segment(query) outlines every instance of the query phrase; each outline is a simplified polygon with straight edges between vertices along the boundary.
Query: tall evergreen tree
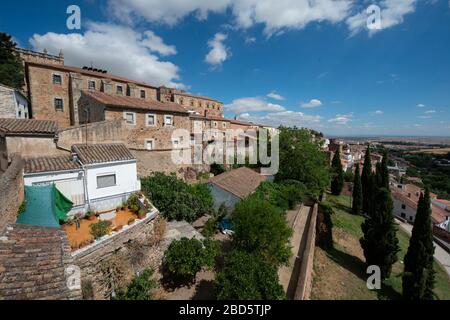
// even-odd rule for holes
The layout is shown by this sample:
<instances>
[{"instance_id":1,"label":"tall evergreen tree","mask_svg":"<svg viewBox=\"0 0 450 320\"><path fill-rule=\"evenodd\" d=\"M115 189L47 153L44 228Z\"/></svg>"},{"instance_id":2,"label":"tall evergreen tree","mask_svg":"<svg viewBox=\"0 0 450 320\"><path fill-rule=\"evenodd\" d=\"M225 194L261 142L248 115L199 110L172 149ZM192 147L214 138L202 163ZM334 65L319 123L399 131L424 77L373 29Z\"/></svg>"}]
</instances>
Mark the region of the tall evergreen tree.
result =
<instances>
[{"instance_id":1,"label":"tall evergreen tree","mask_svg":"<svg viewBox=\"0 0 450 320\"><path fill-rule=\"evenodd\" d=\"M335 154L332 161L332 170L333 178L331 184L331 190L332 194L337 196L341 194L343 188L344 182L344 176L343 169L341 161L340 153L339 149L338 149Z\"/></svg>"},{"instance_id":2,"label":"tall evergreen tree","mask_svg":"<svg viewBox=\"0 0 450 320\"><path fill-rule=\"evenodd\" d=\"M380 267L382 280L387 278L391 275L392 266L397 260L397 254L399 250L398 240L396 236L396 228L393 215L393 206L390 191L385 188L377 188L370 214L366 219L362 225L363 237L359 240L363 249L367 266L376 265Z\"/></svg>"},{"instance_id":3,"label":"tall evergreen tree","mask_svg":"<svg viewBox=\"0 0 450 320\"><path fill-rule=\"evenodd\" d=\"M353 189L353 193L352 198L353 196L352 207L352 213L356 215L357 215L361 214L362 210L363 200L362 187L361 182L360 169L359 164L357 164L356 169L354 176Z\"/></svg>"},{"instance_id":4,"label":"tall evergreen tree","mask_svg":"<svg viewBox=\"0 0 450 320\"><path fill-rule=\"evenodd\" d=\"M366 150L363 168L361 179L363 198L363 206L362 210L364 214L369 214L371 201L370 200L371 195L370 191L370 187L372 176L372 172L371 153L370 146L369 144Z\"/></svg>"},{"instance_id":5,"label":"tall evergreen tree","mask_svg":"<svg viewBox=\"0 0 450 320\"><path fill-rule=\"evenodd\" d=\"M388 170L389 156L387 151L384 151L382 161L380 167L380 186L381 188L385 188L389 190L389 172Z\"/></svg>"},{"instance_id":6,"label":"tall evergreen tree","mask_svg":"<svg viewBox=\"0 0 450 320\"><path fill-rule=\"evenodd\" d=\"M435 272L433 266L434 247L433 242L431 214L431 207L429 191L427 187L425 194L421 194L418 204L417 212L407 253L404 259L403 292L404 298L414 300L424 299L428 300L434 297L433 291L435 279Z\"/></svg>"},{"instance_id":7,"label":"tall evergreen tree","mask_svg":"<svg viewBox=\"0 0 450 320\"><path fill-rule=\"evenodd\" d=\"M17 89L21 89L24 84L24 80L23 65L21 60L18 54L14 50L17 44L13 41L11 36L5 33L0 33L0 83Z\"/></svg>"}]
</instances>

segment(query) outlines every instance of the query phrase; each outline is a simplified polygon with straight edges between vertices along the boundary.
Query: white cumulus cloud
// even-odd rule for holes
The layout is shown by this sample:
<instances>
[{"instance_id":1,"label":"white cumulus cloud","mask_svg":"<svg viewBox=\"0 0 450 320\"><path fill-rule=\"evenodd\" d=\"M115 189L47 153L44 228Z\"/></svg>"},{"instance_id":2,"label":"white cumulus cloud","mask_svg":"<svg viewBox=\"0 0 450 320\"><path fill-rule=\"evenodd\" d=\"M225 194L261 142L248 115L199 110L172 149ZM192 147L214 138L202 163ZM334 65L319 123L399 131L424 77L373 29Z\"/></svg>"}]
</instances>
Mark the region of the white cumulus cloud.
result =
<instances>
[{"instance_id":1,"label":"white cumulus cloud","mask_svg":"<svg viewBox=\"0 0 450 320\"><path fill-rule=\"evenodd\" d=\"M271 93L267 94L267 98L268 97L272 99L281 101L286 99L285 98L279 94L278 94L275 92L269 92Z\"/></svg>"},{"instance_id":2,"label":"white cumulus cloud","mask_svg":"<svg viewBox=\"0 0 450 320\"><path fill-rule=\"evenodd\" d=\"M220 66L223 62L227 60L231 54L229 48L228 49L223 42L227 39L227 35L220 33L216 33L213 39L208 41L208 45L211 49L205 58L205 62L213 66Z\"/></svg>"},{"instance_id":3,"label":"white cumulus cloud","mask_svg":"<svg viewBox=\"0 0 450 320\"><path fill-rule=\"evenodd\" d=\"M270 125L276 127L281 126L279 125L286 126L309 127L319 127L322 119L322 117L315 115L308 115L302 112L297 112L289 110L284 111L276 112L269 113L263 116L257 115L248 115L250 114L240 115L243 120L261 124Z\"/></svg>"},{"instance_id":4,"label":"white cumulus cloud","mask_svg":"<svg viewBox=\"0 0 450 320\"><path fill-rule=\"evenodd\" d=\"M385 113L381 110L377 110L369 113L371 114L369 115L376 116L378 115L379 116L384 114Z\"/></svg>"},{"instance_id":5,"label":"white cumulus cloud","mask_svg":"<svg viewBox=\"0 0 450 320\"><path fill-rule=\"evenodd\" d=\"M273 104L268 102L264 99L259 97L247 97L245 98L241 98L233 100L230 104L225 105L224 108L228 110L233 113L238 114L253 112L272 112L283 111L286 109L282 106L277 104Z\"/></svg>"},{"instance_id":6,"label":"white cumulus cloud","mask_svg":"<svg viewBox=\"0 0 450 320\"><path fill-rule=\"evenodd\" d=\"M353 117L353 113L350 113L348 114L341 115L341 114L336 115L334 118L328 120L329 123L334 123L340 125L345 125L352 121Z\"/></svg>"},{"instance_id":7,"label":"white cumulus cloud","mask_svg":"<svg viewBox=\"0 0 450 320\"><path fill-rule=\"evenodd\" d=\"M30 42L34 50L42 51L45 47L50 53L57 54L62 49L65 55L65 64L81 67L92 63L95 67L107 70L111 73L121 76L145 82L155 86L164 85L184 88L185 86L178 82L180 79L178 66L169 61L161 61L155 52L166 55L176 53L175 47L165 45L163 40L150 31L139 33L130 28L111 24L90 22L86 26L87 30L82 34L61 34L49 32L43 35L36 34L31 37Z\"/></svg>"},{"instance_id":8,"label":"white cumulus cloud","mask_svg":"<svg viewBox=\"0 0 450 320\"><path fill-rule=\"evenodd\" d=\"M313 99L308 102L302 102L301 105L302 108L314 108L322 106L322 102L320 100L316 99Z\"/></svg>"}]
</instances>

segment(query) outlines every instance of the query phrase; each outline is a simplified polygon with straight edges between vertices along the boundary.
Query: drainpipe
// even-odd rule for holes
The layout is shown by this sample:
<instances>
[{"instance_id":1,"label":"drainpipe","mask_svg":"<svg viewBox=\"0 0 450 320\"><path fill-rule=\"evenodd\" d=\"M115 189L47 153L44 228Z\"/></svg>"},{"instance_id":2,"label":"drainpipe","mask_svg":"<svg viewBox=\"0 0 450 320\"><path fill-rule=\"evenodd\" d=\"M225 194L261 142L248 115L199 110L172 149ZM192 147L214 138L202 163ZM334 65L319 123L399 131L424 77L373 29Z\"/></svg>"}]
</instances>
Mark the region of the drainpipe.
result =
<instances>
[{"instance_id":1,"label":"drainpipe","mask_svg":"<svg viewBox=\"0 0 450 320\"><path fill-rule=\"evenodd\" d=\"M83 163L78 159L78 163L81 165L83 172L84 177L83 178L83 184L85 195L85 199L87 202L88 207L88 211L92 210L91 209L90 201L87 184L87 170Z\"/></svg>"}]
</instances>

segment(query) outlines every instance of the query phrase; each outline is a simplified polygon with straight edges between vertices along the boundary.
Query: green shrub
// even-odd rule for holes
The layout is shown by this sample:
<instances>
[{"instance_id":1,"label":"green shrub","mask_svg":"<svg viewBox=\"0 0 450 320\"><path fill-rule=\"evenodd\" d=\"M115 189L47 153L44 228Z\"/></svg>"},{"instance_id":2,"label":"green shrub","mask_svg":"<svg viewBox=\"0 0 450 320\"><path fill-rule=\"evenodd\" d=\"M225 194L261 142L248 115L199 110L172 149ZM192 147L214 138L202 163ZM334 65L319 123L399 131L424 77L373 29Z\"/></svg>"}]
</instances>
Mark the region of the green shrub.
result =
<instances>
[{"instance_id":1,"label":"green shrub","mask_svg":"<svg viewBox=\"0 0 450 320\"><path fill-rule=\"evenodd\" d=\"M278 280L277 268L264 261L260 256L256 256L245 252L234 250L230 255L226 257L223 270L217 276L214 285L218 300L280 300L285 299L285 295L283 289Z\"/></svg>"},{"instance_id":2,"label":"green shrub","mask_svg":"<svg viewBox=\"0 0 450 320\"><path fill-rule=\"evenodd\" d=\"M137 193L134 193L130 195L127 201L127 205L131 212L132 211L134 213L138 213L140 209L140 206L138 198L139 198Z\"/></svg>"},{"instance_id":3,"label":"green shrub","mask_svg":"<svg viewBox=\"0 0 450 320\"><path fill-rule=\"evenodd\" d=\"M148 300L152 300L152 291L156 286L156 282L152 279L154 271L151 269L145 269L139 276L135 277L132 281L128 286L126 290L119 291L115 299L116 300L141 300L139 301Z\"/></svg>"},{"instance_id":4,"label":"green shrub","mask_svg":"<svg viewBox=\"0 0 450 320\"><path fill-rule=\"evenodd\" d=\"M185 220L189 222L193 222L201 216L212 212L213 198L207 186L199 184L193 185L189 185L179 179L174 175L166 175L162 173L157 173L153 176L141 179L142 189L145 194L159 210L163 216L169 220Z\"/></svg>"},{"instance_id":5,"label":"green shrub","mask_svg":"<svg viewBox=\"0 0 450 320\"><path fill-rule=\"evenodd\" d=\"M89 280L82 280L81 282L82 298L85 300L93 300L94 298L94 292L92 282Z\"/></svg>"},{"instance_id":6,"label":"green shrub","mask_svg":"<svg viewBox=\"0 0 450 320\"><path fill-rule=\"evenodd\" d=\"M169 272L179 277L191 280L195 279L196 274L204 267L213 268L215 263L215 259L219 253L219 244L215 241L207 240L201 241L194 238L192 239L182 238L181 240L173 241L165 253L164 264Z\"/></svg>"},{"instance_id":7,"label":"green shrub","mask_svg":"<svg viewBox=\"0 0 450 320\"><path fill-rule=\"evenodd\" d=\"M202 235L207 238L210 238L214 236L217 231L219 227L218 219L214 217L211 217L205 224L202 231Z\"/></svg>"},{"instance_id":8,"label":"green shrub","mask_svg":"<svg viewBox=\"0 0 450 320\"><path fill-rule=\"evenodd\" d=\"M332 232L333 228L333 223L331 217L334 212L332 207L328 204L322 202L319 206L318 216L317 220L316 229L316 244L323 249L327 250L333 247L333 236Z\"/></svg>"},{"instance_id":9,"label":"green shrub","mask_svg":"<svg viewBox=\"0 0 450 320\"><path fill-rule=\"evenodd\" d=\"M210 165L210 172L214 174L215 176L218 175L219 175L227 171L224 165L222 164L220 164L214 163Z\"/></svg>"},{"instance_id":10,"label":"green shrub","mask_svg":"<svg viewBox=\"0 0 450 320\"><path fill-rule=\"evenodd\" d=\"M26 208L26 201L23 201L19 207L18 209L17 216L18 216L25 212Z\"/></svg>"},{"instance_id":11,"label":"green shrub","mask_svg":"<svg viewBox=\"0 0 450 320\"><path fill-rule=\"evenodd\" d=\"M90 225L90 233L95 237L93 238L98 239L110 233L112 224L110 221L101 221Z\"/></svg>"},{"instance_id":12,"label":"green shrub","mask_svg":"<svg viewBox=\"0 0 450 320\"><path fill-rule=\"evenodd\" d=\"M288 226L281 209L273 206L266 200L257 195L252 196L237 204L232 218L233 226L235 232L233 236L233 245L239 249L263 257L264 260L276 266L287 263L291 255L291 249L289 245L289 240L293 231Z\"/></svg>"}]
</instances>

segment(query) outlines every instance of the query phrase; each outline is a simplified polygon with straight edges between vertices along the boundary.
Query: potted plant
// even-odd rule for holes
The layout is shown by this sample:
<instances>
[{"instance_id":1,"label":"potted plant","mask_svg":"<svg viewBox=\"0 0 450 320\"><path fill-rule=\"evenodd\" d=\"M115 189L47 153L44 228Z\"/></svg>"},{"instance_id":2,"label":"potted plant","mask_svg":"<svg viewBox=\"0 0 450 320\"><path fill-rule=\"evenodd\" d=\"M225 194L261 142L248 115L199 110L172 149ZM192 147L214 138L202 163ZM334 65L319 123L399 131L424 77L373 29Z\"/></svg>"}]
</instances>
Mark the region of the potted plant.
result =
<instances>
[{"instance_id":1,"label":"potted plant","mask_svg":"<svg viewBox=\"0 0 450 320\"><path fill-rule=\"evenodd\" d=\"M140 219L140 220L145 218L146 216L146 212L143 210L139 210L137 216L138 214L138 219Z\"/></svg>"},{"instance_id":2,"label":"potted plant","mask_svg":"<svg viewBox=\"0 0 450 320\"><path fill-rule=\"evenodd\" d=\"M92 221L96 219L96 217L95 212L91 211L88 211L86 214L86 218L90 221Z\"/></svg>"},{"instance_id":3,"label":"potted plant","mask_svg":"<svg viewBox=\"0 0 450 320\"><path fill-rule=\"evenodd\" d=\"M127 206L127 203L125 202L123 202L121 208L121 210L124 210L122 211L126 210Z\"/></svg>"},{"instance_id":4,"label":"potted plant","mask_svg":"<svg viewBox=\"0 0 450 320\"><path fill-rule=\"evenodd\" d=\"M135 221L137 219L133 218L130 218L128 221L128 225L132 225Z\"/></svg>"},{"instance_id":5,"label":"potted plant","mask_svg":"<svg viewBox=\"0 0 450 320\"><path fill-rule=\"evenodd\" d=\"M122 230L123 229L123 225L118 225L115 229L116 232L118 232Z\"/></svg>"},{"instance_id":6,"label":"potted plant","mask_svg":"<svg viewBox=\"0 0 450 320\"><path fill-rule=\"evenodd\" d=\"M106 235L110 234L112 225L113 224L109 221L101 221L90 225L90 232L92 236L96 239L98 239Z\"/></svg>"}]
</instances>

